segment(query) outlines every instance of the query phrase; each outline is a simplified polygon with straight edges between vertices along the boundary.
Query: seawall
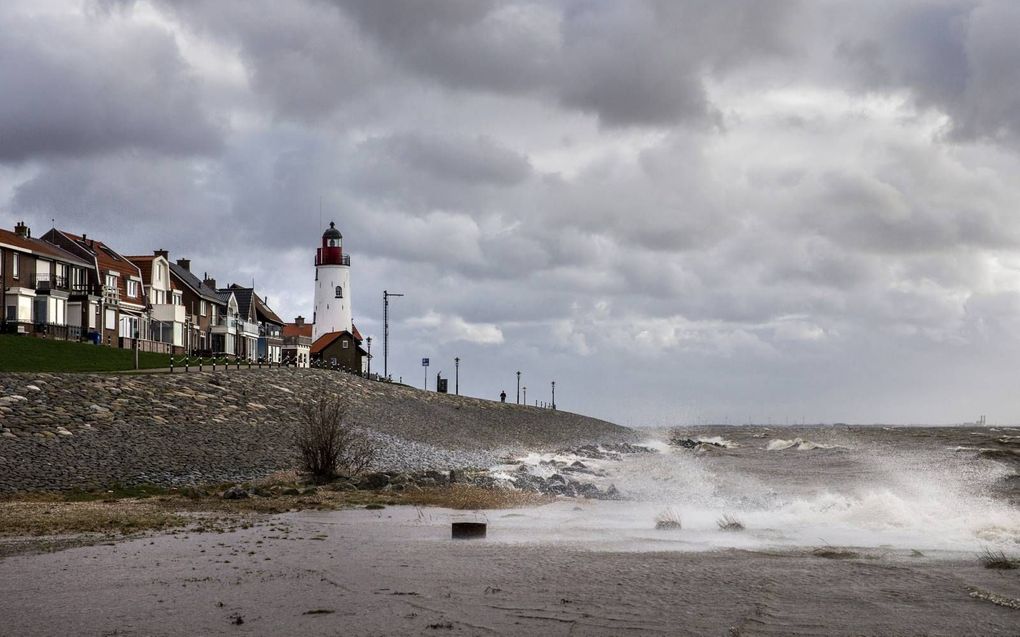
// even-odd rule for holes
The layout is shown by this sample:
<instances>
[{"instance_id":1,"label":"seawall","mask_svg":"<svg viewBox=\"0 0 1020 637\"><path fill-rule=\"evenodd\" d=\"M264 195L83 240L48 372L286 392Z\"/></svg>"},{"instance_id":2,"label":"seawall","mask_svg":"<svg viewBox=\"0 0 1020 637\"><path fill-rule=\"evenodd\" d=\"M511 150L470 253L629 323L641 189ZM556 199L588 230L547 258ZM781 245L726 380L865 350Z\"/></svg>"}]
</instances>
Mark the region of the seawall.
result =
<instances>
[{"instance_id":1,"label":"seawall","mask_svg":"<svg viewBox=\"0 0 1020 637\"><path fill-rule=\"evenodd\" d=\"M292 435L302 405L328 394L339 394L347 402L350 421L371 430L381 446L376 468L401 470L436 469L483 466L506 454L527 450L552 449L594 442L632 441L636 435L630 429L576 414L421 391L409 387L371 381L332 371L283 369L243 370L165 374L0 374L0 492L31 489L91 488L113 484L179 484L244 480L297 466Z\"/></svg>"}]
</instances>

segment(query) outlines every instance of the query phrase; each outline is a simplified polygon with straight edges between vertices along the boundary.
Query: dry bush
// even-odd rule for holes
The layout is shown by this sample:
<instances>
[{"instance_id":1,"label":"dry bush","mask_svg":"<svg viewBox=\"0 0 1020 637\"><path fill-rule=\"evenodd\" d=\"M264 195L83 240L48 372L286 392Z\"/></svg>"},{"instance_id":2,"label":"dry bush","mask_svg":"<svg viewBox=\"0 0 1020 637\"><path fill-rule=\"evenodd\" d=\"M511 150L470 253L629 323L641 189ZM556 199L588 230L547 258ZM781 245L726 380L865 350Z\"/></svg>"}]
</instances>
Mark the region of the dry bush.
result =
<instances>
[{"instance_id":1,"label":"dry bush","mask_svg":"<svg viewBox=\"0 0 1020 637\"><path fill-rule=\"evenodd\" d=\"M734 532L743 531L745 528L744 524L734 517L728 514L724 514L716 523L720 530Z\"/></svg>"},{"instance_id":2,"label":"dry bush","mask_svg":"<svg viewBox=\"0 0 1020 637\"><path fill-rule=\"evenodd\" d=\"M682 528L682 524L679 512L672 508L668 508L656 517L656 521L655 528L661 530L679 530Z\"/></svg>"},{"instance_id":3,"label":"dry bush","mask_svg":"<svg viewBox=\"0 0 1020 637\"><path fill-rule=\"evenodd\" d=\"M296 432L295 441L301 456L303 467L316 481L327 482L338 477L353 477L364 471L372 462L377 452L377 447L373 441L346 420L346 410L343 402L338 396L326 397L315 403L305 405L302 409L300 422Z\"/></svg>"}]
</instances>

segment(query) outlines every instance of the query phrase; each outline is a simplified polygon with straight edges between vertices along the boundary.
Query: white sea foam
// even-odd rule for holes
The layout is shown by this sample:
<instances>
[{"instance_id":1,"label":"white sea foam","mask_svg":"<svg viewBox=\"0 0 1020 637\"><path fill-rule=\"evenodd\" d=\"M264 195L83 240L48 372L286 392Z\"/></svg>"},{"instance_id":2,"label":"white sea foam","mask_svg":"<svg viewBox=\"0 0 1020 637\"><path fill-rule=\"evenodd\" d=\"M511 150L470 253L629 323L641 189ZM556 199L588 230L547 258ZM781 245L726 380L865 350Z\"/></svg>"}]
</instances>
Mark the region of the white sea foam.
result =
<instances>
[{"instance_id":1,"label":"white sea foam","mask_svg":"<svg viewBox=\"0 0 1020 637\"><path fill-rule=\"evenodd\" d=\"M613 482L629 500L620 502L563 500L548 506L516 511L515 517L499 520L500 541L574 543L598 550L709 550L728 547L750 549L794 548L807 549L828 544L907 555L912 549L970 558L986 546L1014 552L1020 544L1020 511L988 495L988 487L1008 471L1000 465L967 463L960 455L925 457L921 454L855 450L847 449L856 463L852 470L827 464L829 456L809 455L794 471L808 464L804 473L738 470L773 456L747 448L739 466L732 456L702 457L667 447L662 453L627 456L623 462L603 462L610 475L593 479L603 487ZM666 534L655 529L656 516L672 506L683 520L683 530ZM716 522L727 513L746 526L743 532L721 533ZM799 440L786 447L791 448L806 442ZM955 464L945 459L960 458Z\"/></svg>"},{"instance_id":2,"label":"white sea foam","mask_svg":"<svg viewBox=\"0 0 1020 637\"><path fill-rule=\"evenodd\" d=\"M804 451L818 449L830 449L836 447L833 445L829 445L821 443L810 441L798 437L791 440L777 439L770 441L766 448L769 451L780 451L790 449L795 447L799 450Z\"/></svg>"}]
</instances>

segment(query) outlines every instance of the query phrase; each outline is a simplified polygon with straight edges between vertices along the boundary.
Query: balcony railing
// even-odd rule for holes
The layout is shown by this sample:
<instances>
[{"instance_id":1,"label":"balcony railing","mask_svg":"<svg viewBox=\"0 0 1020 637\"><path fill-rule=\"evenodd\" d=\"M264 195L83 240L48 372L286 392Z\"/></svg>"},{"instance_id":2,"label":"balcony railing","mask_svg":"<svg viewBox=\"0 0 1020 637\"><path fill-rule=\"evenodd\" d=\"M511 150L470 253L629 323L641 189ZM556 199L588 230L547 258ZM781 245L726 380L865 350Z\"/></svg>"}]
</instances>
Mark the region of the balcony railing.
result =
<instances>
[{"instance_id":1,"label":"balcony railing","mask_svg":"<svg viewBox=\"0 0 1020 637\"><path fill-rule=\"evenodd\" d=\"M268 325L262 324L259 328L259 334L261 337L272 338L280 338L282 335L282 330L278 326L272 325Z\"/></svg>"},{"instance_id":2,"label":"balcony railing","mask_svg":"<svg viewBox=\"0 0 1020 637\"><path fill-rule=\"evenodd\" d=\"M32 277L32 286L35 290L40 291L60 290L65 291L69 291L68 280L66 276L58 276L53 273L48 275L36 275Z\"/></svg>"}]
</instances>

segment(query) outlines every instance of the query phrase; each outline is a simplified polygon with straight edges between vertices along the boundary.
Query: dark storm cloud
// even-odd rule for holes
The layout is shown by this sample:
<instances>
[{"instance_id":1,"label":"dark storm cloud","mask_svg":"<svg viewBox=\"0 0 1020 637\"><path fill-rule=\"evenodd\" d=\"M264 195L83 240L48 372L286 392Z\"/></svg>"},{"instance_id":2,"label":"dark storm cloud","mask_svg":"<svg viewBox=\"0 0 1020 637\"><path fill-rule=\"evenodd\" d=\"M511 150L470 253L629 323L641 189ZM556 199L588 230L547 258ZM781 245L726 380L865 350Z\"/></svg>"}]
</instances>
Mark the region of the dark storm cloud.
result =
<instances>
[{"instance_id":1,"label":"dark storm cloud","mask_svg":"<svg viewBox=\"0 0 1020 637\"><path fill-rule=\"evenodd\" d=\"M886 3L862 6L868 19L856 22L856 27L840 31L841 38L836 47L836 55L854 71L856 80L869 89L906 88L913 92L920 104L939 109L951 117L951 134L961 140L983 138L1006 140L1017 143L1020 137L1020 43L1015 36L1020 27L1020 5L1009 0L974 1L908 2L890 6Z\"/></svg>"},{"instance_id":2,"label":"dark storm cloud","mask_svg":"<svg viewBox=\"0 0 1020 637\"><path fill-rule=\"evenodd\" d=\"M100 18L82 16L45 19L20 15L9 9L0 9L0 141L0 162L16 162L42 157L83 156L126 148L152 149L175 155L214 153L222 144L222 127L216 118L203 110L198 83L193 80L171 34L158 28L140 25L112 26Z\"/></svg>"}]
</instances>

